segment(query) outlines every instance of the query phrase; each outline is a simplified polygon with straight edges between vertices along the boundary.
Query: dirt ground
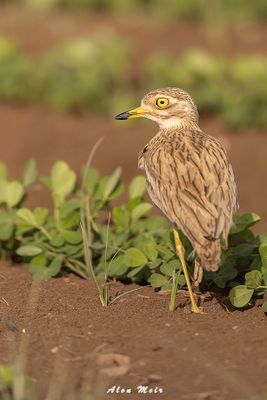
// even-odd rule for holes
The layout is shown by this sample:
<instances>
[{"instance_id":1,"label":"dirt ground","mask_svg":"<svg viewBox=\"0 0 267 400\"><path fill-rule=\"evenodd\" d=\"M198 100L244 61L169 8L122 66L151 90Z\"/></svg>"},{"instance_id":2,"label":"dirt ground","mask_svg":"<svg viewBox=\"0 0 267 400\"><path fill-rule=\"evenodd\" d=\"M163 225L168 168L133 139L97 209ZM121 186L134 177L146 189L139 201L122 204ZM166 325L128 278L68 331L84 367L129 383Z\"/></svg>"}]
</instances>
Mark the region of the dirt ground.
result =
<instances>
[{"instance_id":1,"label":"dirt ground","mask_svg":"<svg viewBox=\"0 0 267 400\"><path fill-rule=\"evenodd\" d=\"M231 400L262 399L267 386L266 370L267 366L266 349L266 317L257 306L243 311L234 310L221 298L213 298L204 303L205 315L195 315L188 313L187 300L182 294L178 295L178 309L172 313L168 312L168 296L159 294L148 288L126 295L106 309L101 306L95 289L90 281L82 280L72 275L68 278L52 279L46 282L32 282L31 277L22 267L6 266L2 264L0 268L0 291L1 295L0 308L2 323L0 329L0 362L8 362L16 345L26 356L26 371L33 377L35 391L32 398L37 400L43 396L49 387L51 399L88 399L80 395L90 388L95 397L89 399L149 399ZM133 389L131 394L104 394L114 386ZM137 389L141 384L156 391L152 394L138 394ZM125 286L114 282L113 295L125 290Z\"/></svg>"}]
</instances>

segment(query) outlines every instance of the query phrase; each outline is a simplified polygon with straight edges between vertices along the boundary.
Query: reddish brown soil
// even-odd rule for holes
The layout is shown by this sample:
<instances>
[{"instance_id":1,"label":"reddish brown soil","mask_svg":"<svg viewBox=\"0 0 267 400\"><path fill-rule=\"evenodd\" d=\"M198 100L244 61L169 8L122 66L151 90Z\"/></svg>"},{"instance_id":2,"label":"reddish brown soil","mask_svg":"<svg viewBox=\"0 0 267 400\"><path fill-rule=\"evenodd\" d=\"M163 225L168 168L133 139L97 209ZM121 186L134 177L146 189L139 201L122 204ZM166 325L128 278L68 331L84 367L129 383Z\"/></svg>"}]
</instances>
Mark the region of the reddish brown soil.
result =
<instances>
[{"instance_id":1,"label":"reddish brown soil","mask_svg":"<svg viewBox=\"0 0 267 400\"><path fill-rule=\"evenodd\" d=\"M256 307L242 311L234 311L215 298L204 303L205 315L192 315L184 305L188 302L182 295L178 295L178 309L172 313L168 312L168 296L163 296L148 288L124 296L106 310L101 306L95 289L91 283L73 276L68 278L52 279L47 282L32 282L30 275L21 267L6 266L2 264L0 270L1 277L0 284L1 299L0 306L2 323L0 330L0 360L5 363L9 361L12 347L21 346L26 357L26 370L34 379L35 391L32 398L36 400L42 397L48 389L55 390L53 399L84 399L88 397L80 397L82 389L91 388L97 399L148 399L233 400L258 399L267 388L266 366L266 318L260 309ZM159 387L163 389L163 394L138 395L135 388L140 385L147 385L152 388ZM133 394L123 394L104 395L107 389L114 385L133 389ZM115 282L112 290L113 294L126 290L124 286ZM109 359L113 360L110 366Z\"/></svg>"}]
</instances>

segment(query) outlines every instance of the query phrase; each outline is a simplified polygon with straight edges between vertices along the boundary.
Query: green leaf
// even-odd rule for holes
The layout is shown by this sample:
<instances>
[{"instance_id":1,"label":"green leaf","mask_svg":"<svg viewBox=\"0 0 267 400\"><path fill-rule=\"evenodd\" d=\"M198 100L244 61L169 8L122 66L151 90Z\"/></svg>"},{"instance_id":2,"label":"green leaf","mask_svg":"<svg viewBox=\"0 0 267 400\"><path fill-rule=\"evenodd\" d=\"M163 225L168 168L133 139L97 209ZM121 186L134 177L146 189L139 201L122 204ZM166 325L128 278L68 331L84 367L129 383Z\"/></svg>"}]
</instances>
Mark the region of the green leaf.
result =
<instances>
[{"instance_id":1,"label":"green leaf","mask_svg":"<svg viewBox=\"0 0 267 400\"><path fill-rule=\"evenodd\" d=\"M144 265L148 262L147 258L139 249L135 248L132 247L132 248L127 249L125 253L124 258L126 265L130 267L138 267Z\"/></svg>"},{"instance_id":2,"label":"green leaf","mask_svg":"<svg viewBox=\"0 0 267 400\"><path fill-rule=\"evenodd\" d=\"M49 214L49 213L48 209L39 207L36 207L33 212L35 220L37 225L40 226L44 225L46 221Z\"/></svg>"},{"instance_id":3,"label":"green leaf","mask_svg":"<svg viewBox=\"0 0 267 400\"><path fill-rule=\"evenodd\" d=\"M267 301L265 301L262 305L262 309L264 313L267 313Z\"/></svg>"},{"instance_id":4,"label":"green leaf","mask_svg":"<svg viewBox=\"0 0 267 400\"><path fill-rule=\"evenodd\" d=\"M51 245L58 248L59 247L63 246L65 242L64 238L63 238L62 234L58 233L54 235L50 241Z\"/></svg>"},{"instance_id":5,"label":"green leaf","mask_svg":"<svg viewBox=\"0 0 267 400\"><path fill-rule=\"evenodd\" d=\"M117 186L115 188L111 194L109 196L108 200L110 201L115 199L120 196L123 192L124 190L124 186L122 182L118 182Z\"/></svg>"},{"instance_id":6,"label":"green leaf","mask_svg":"<svg viewBox=\"0 0 267 400\"><path fill-rule=\"evenodd\" d=\"M94 191L100 179L99 173L93 168L91 168L91 167L86 170L88 171L84 171L84 184L85 188L88 193L93 194Z\"/></svg>"},{"instance_id":7,"label":"green leaf","mask_svg":"<svg viewBox=\"0 0 267 400\"><path fill-rule=\"evenodd\" d=\"M58 161L53 165L51 173L51 180L53 191L57 194L63 198L64 198L72 192L74 188L76 180L76 176L73 170L71 170L69 166L64 162L62 161Z\"/></svg>"},{"instance_id":8,"label":"green leaf","mask_svg":"<svg viewBox=\"0 0 267 400\"><path fill-rule=\"evenodd\" d=\"M0 177L0 203L5 203L6 201L6 191L8 183L5 179L1 179Z\"/></svg>"},{"instance_id":9,"label":"green leaf","mask_svg":"<svg viewBox=\"0 0 267 400\"><path fill-rule=\"evenodd\" d=\"M158 255L157 244L153 238L151 237L143 237L137 242L138 244L138 246L137 246L145 255L150 261L154 261L157 259Z\"/></svg>"},{"instance_id":10,"label":"green leaf","mask_svg":"<svg viewBox=\"0 0 267 400\"><path fill-rule=\"evenodd\" d=\"M23 245L25 246L21 246L17 249L16 253L21 256L31 256L29 257L35 256L42 253L43 251L42 249L36 246L32 245Z\"/></svg>"},{"instance_id":11,"label":"green leaf","mask_svg":"<svg viewBox=\"0 0 267 400\"><path fill-rule=\"evenodd\" d=\"M144 177L140 175L134 178L129 185L128 194L130 200L138 197L142 197L144 194L146 190L146 182Z\"/></svg>"},{"instance_id":12,"label":"green leaf","mask_svg":"<svg viewBox=\"0 0 267 400\"><path fill-rule=\"evenodd\" d=\"M10 239L11 238L14 231L15 226L14 221L14 216L12 213L12 212L0 210L0 240L6 241Z\"/></svg>"},{"instance_id":13,"label":"green leaf","mask_svg":"<svg viewBox=\"0 0 267 400\"><path fill-rule=\"evenodd\" d=\"M241 232L250 227L254 225L258 222L260 221L260 217L257 214L253 213L245 213L241 214L234 214L233 218L233 222L234 224L231 229L230 234L236 234Z\"/></svg>"},{"instance_id":14,"label":"green leaf","mask_svg":"<svg viewBox=\"0 0 267 400\"><path fill-rule=\"evenodd\" d=\"M156 288L161 287L167 283L168 279L167 277L162 275L158 273L154 273L150 276L149 281L151 283L152 287Z\"/></svg>"},{"instance_id":15,"label":"green leaf","mask_svg":"<svg viewBox=\"0 0 267 400\"><path fill-rule=\"evenodd\" d=\"M20 201L22 198L24 194L24 190L23 186L20 182L16 181L12 181L7 184L5 196L6 198L6 202L9 207L13 207L17 205Z\"/></svg>"},{"instance_id":16,"label":"green leaf","mask_svg":"<svg viewBox=\"0 0 267 400\"><path fill-rule=\"evenodd\" d=\"M262 244L267 243L267 232L266 232L262 234L261 234L257 237L259 241L259 244Z\"/></svg>"},{"instance_id":17,"label":"green leaf","mask_svg":"<svg viewBox=\"0 0 267 400\"><path fill-rule=\"evenodd\" d=\"M132 218L133 221L137 220L144 216L152 207L152 205L148 203L142 203L138 205L137 205L133 210L131 214Z\"/></svg>"},{"instance_id":18,"label":"green leaf","mask_svg":"<svg viewBox=\"0 0 267 400\"><path fill-rule=\"evenodd\" d=\"M71 244L77 244L82 242L82 235L80 231L62 230L61 233L65 241Z\"/></svg>"},{"instance_id":19,"label":"green leaf","mask_svg":"<svg viewBox=\"0 0 267 400\"><path fill-rule=\"evenodd\" d=\"M267 271L267 242L260 245L262 246L259 247L259 251L262 263L263 268Z\"/></svg>"},{"instance_id":20,"label":"green leaf","mask_svg":"<svg viewBox=\"0 0 267 400\"><path fill-rule=\"evenodd\" d=\"M230 290L229 297L229 298L231 302L235 307L240 308L246 306L249 302L252 297L253 293L254 293L254 289L247 288L247 286L243 285L239 285L234 287Z\"/></svg>"},{"instance_id":21,"label":"green leaf","mask_svg":"<svg viewBox=\"0 0 267 400\"><path fill-rule=\"evenodd\" d=\"M117 226L123 229L127 229L129 225L129 215L124 206L116 206L118 207L114 207L112 211L112 216L114 221Z\"/></svg>"},{"instance_id":22,"label":"green leaf","mask_svg":"<svg viewBox=\"0 0 267 400\"><path fill-rule=\"evenodd\" d=\"M255 247L254 245L245 243L243 243L237 246L232 249L232 253L234 256L243 257L249 257L252 253Z\"/></svg>"},{"instance_id":23,"label":"green leaf","mask_svg":"<svg viewBox=\"0 0 267 400\"><path fill-rule=\"evenodd\" d=\"M63 260L64 260L64 256L63 255L59 255L55 257L47 268L49 269L49 277L56 276L59 272L62 266Z\"/></svg>"},{"instance_id":24,"label":"green leaf","mask_svg":"<svg viewBox=\"0 0 267 400\"><path fill-rule=\"evenodd\" d=\"M59 273L62 266L63 261L64 257L63 255L58 255L60 256L56 256L48 266L34 265L29 266L30 273L31 271L33 275L33 279L42 280L47 280L54 276L55 276Z\"/></svg>"},{"instance_id":25,"label":"green leaf","mask_svg":"<svg viewBox=\"0 0 267 400\"><path fill-rule=\"evenodd\" d=\"M3 396L4 396L4 392L6 389L6 391L13 385L15 378L15 373L14 368L13 366L3 365L1 363L0 368L0 391L3 392Z\"/></svg>"},{"instance_id":26,"label":"green leaf","mask_svg":"<svg viewBox=\"0 0 267 400\"><path fill-rule=\"evenodd\" d=\"M34 183L37 178L37 167L36 160L34 159L30 159L26 165L23 175L23 183L25 187L29 187L30 186Z\"/></svg>"},{"instance_id":27,"label":"green leaf","mask_svg":"<svg viewBox=\"0 0 267 400\"><path fill-rule=\"evenodd\" d=\"M6 165L2 162L0 162L0 180L4 179L5 180L7 176L7 169Z\"/></svg>"},{"instance_id":28,"label":"green leaf","mask_svg":"<svg viewBox=\"0 0 267 400\"><path fill-rule=\"evenodd\" d=\"M108 178L103 195L103 201L106 201L110 196L116 187L119 182L122 170L121 167L117 167L119 168L116 168L112 175Z\"/></svg>"},{"instance_id":29,"label":"green leaf","mask_svg":"<svg viewBox=\"0 0 267 400\"><path fill-rule=\"evenodd\" d=\"M76 245L66 244L65 246L61 248L61 252L65 254L66 255L72 256L77 254L77 253L81 254L80 253L82 249L82 244L80 243Z\"/></svg>"},{"instance_id":30,"label":"green leaf","mask_svg":"<svg viewBox=\"0 0 267 400\"><path fill-rule=\"evenodd\" d=\"M28 225L36 227L38 225L34 213L30 210L26 208L21 208L16 212L16 216L20 219L28 224Z\"/></svg>"},{"instance_id":31,"label":"green leaf","mask_svg":"<svg viewBox=\"0 0 267 400\"><path fill-rule=\"evenodd\" d=\"M124 255L120 255L112 260L109 265L109 275L112 276L121 276L125 274L127 272L128 268L128 267L125 262Z\"/></svg>"},{"instance_id":32,"label":"green leaf","mask_svg":"<svg viewBox=\"0 0 267 400\"><path fill-rule=\"evenodd\" d=\"M261 272L257 270L252 270L254 271L247 272L245 275L245 283L248 288L254 289L261 285L262 281L262 276Z\"/></svg>"},{"instance_id":33,"label":"green leaf","mask_svg":"<svg viewBox=\"0 0 267 400\"><path fill-rule=\"evenodd\" d=\"M170 282L165 283L161 288L162 293L163 292L167 292L171 291L172 287L172 283Z\"/></svg>"},{"instance_id":34,"label":"green leaf","mask_svg":"<svg viewBox=\"0 0 267 400\"><path fill-rule=\"evenodd\" d=\"M32 258L29 263L28 266L32 266L34 267L38 266L45 267L47 263L47 259L45 255L42 253Z\"/></svg>"},{"instance_id":35,"label":"green leaf","mask_svg":"<svg viewBox=\"0 0 267 400\"><path fill-rule=\"evenodd\" d=\"M147 231L151 234L156 233L158 234L160 230L162 231L167 229L168 227L168 222L166 218L159 216L152 216L147 218L136 221L133 227L136 231L141 231L139 232Z\"/></svg>"},{"instance_id":36,"label":"green leaf","mask_svg":"<svg viewBox=\"0 0 267 400\"><path fill-rule=\"evenodd\" d=\"M172 276L174 268L178 268L179 264L179 260L175 259L163 264L160 267L160 271L163 272L161 273L170 277Z\"/></svg>"},{"instance_id":37,"label":"green leaf","mask_svg":"<svg viewBox=\"0 0 267 400\"><path fill-rule=\"evenodd\" d=\"M133 268L128 272L127 277L131 279L133 279L133 281L135 281L137 280L132 278L137 278L138 274L140 277L140 272L144 270L147 267L143 266L139 266L141 267L137 267Z\"/></svg>"}]
</instances>

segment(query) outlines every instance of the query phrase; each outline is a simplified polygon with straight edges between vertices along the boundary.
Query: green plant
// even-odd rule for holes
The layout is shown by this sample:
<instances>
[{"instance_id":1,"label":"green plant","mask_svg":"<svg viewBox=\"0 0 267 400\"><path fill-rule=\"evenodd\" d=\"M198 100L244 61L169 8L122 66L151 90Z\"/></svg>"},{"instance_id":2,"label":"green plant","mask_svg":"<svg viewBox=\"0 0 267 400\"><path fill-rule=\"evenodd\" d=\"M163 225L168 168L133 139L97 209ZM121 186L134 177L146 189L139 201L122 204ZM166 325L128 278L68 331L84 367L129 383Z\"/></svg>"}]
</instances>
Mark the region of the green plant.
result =
<instances>
[{"instance_id":1,"label":"green plant","mask_svg":"<svg viewBox=\"0 0 267 400\"><path fill-rule=\"evenodd\" d=\"M124 82L124 78L127 74L128 66L128 49L123 40L119 40L112 32L106 32L106 35L102 34L97 36L76 38L61 44L51 49L37 61L38 67L34 73L35 81L34 95L38 99L60 110L67 110L82 111L88 109L92 111L108 110L110 105L109 98L111 93L116 96L116 92L123 87Z\"/></svg>"},{"instance_id":2,"label":"green plant","mask_svg":"<svg viewBox=\"0 0 267 400\"><path fill-rule=\"evenodd\" d=\"M24 170L23 176L21 180L8 180L6 166L2 163L0 163L0 222L1 226L0 233L0 256L3 260L8 254L12 254L15 245L16 217L17 211L25 199L27 190L31 187L37 176L37 172L35 160L31 159L27 164Z\"/></svg>"},{"instance_id":3,"label":"green plant","mask_svg":"<svg viewBox=\"0 0 267 400\"><path fill-rule=\"evenodd\" d=\"M38 207L31 209L23 207L26 189L31 187L37 178L36 164L33 160L28 163L22 181L7 181L5 165L1 164L2 178L1 183L0 236L1 256L21 259L28 267L35 279L46 279L71 271L86 279L93 278L97 287L102 305L107 306L117 299L110 299L109 290L110 279L118 279L126 283L134 282L144 286L148 284L156 289L172 291L171 304L175 302L175 292L185 286L185 278L180 269L180 263L176 255L171 231L168 222L164 217L149 215L152 205L144 199L146 187L144 177L136 176L129 184L126 200L113 206L112 202L123 193L123 185L120 178L122 169L117 168L111 176L101 177L97 171L90 166L94 149L82 174L81 185L74 171L63 161L56 162L52 167L50 175L38 180L50 190L53 203L53 211ZM230 299L235 306L240 307L247 305L252 296L262 296L266 288L267 234L255 236L251 229L260 219L255 213L234 215L234 223L229 236L229 248L223 250L222 266L216 273L204 272L203 288L230 290ZM191 245L185 236L180 231L180 237L186 250L185 255L191 276L194 268L194 258ZM12 192L10 199L5 195ZM262 310L266 310L265 302Z\"/></svg>"},{"instance_id":4,"label":"green plant","mask_svg":"<svg viewBox=\"0 0 267 400\"><path fill-rule=\"evenodd\" d=\"M26 400L26 396L27 392L31 387L32 382L30 377L24 374L15 366L0 364L0 398L4 400L15 400L19 399L22 400Z\"/></svg>"},{"instance_id":5,"label":"green plant","mask_svg":"<svg viewBox=\"0 0 267 400\"><path fill-rule=\"evenodd\" d=\"M129 44L118 38L112 32L108 32L89 37L79 37L66 41L51 48L37 57L30 57L22 53L16 43L10 39L0 38L0 99L7 101L22 101L26 102L37 101L47 104L57 109L65 111L77 111L81 112L86 110L107 112L112 110L117 101L121 101L126 96L121 93L126 93L125 88L129 65Z\"/></svg>"},{"instance_id":6,"label":"green plant","mask_svg":"<svg viewBox=\"0 0 267 400\"><path fill-rule=\"evenodd\" d=\"M8 101L14 99L18 101L23 100L27 97L28 92L31 92L31 73L32 69L31 60L22 53L17 45L13 41L8 39L4 37L0 37L0 95L1 99Z\"/></svg>"},{"instance_id":7,"label":"green plant","mask_svg":"<svg viewBox=\"0 0 267 400\"><path fill-rule=\"evenodd\" d=\"M258 297L263 295L263 294L267 289L267 242L262 240L260 236L255 243L256 251L253 251L253 259L249 267L249 272L245 273L245 279L244 284L238 284L231 289L229 295L230 300L233 305L238 308L246 306L250 301L253 295ZM262 305L263 312L267 312L267 300ZM244 248L244 252L248 252L251 250L247 247L248 248ZM259 247L256 246L260 243Z\"/></svg>"}]
</instances>

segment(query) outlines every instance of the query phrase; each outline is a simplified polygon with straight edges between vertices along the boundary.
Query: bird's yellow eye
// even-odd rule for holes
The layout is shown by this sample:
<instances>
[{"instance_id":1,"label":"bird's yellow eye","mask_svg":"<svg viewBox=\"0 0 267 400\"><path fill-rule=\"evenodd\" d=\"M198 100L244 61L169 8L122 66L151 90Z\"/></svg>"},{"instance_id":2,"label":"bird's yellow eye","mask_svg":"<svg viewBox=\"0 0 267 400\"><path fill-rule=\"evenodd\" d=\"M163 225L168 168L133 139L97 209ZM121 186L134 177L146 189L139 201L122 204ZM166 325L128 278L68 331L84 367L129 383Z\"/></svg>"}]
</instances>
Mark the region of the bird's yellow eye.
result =
<instances>
[{"instance_id":1,"label":"bird's yellow eye","mask_svg":"<svg viewBox=\"0 0 267 400\"><path fill-rule=\"evenodd\" d=\"M164 97L160 98L157 98L156 101L156 105L157 107L162 109L167 107L169 104L169 99Z\"/></svg>"}]
</instances>

